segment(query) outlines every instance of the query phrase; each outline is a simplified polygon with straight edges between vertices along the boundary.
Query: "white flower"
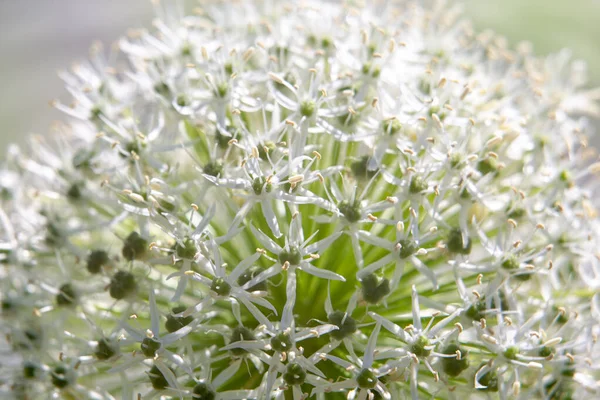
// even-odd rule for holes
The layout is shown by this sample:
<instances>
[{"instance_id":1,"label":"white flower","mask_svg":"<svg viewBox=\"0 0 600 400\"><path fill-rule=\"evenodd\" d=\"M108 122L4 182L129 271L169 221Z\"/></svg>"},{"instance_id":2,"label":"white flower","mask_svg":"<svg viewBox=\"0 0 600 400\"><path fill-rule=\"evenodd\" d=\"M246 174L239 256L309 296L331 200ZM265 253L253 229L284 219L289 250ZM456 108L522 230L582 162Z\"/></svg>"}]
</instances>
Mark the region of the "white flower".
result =
<instances>
[{"instance_id":1,"label":"white flower","mask_svg":"<svg viewBox=\"0 0 600 400\"><path fill-rule=\"evenodd\" d=\"M339 390L352 389L348 394L348 399L355 399L364 400L373 395L370 391L376 391L385 399L390 400L391 396L384 384L378 379L389 373L394 367L386 364L378 368L373 368L373 364L375 355L377 338L382 324L378 321L372 332L364 352L363 359L356 359L354 363L350 362L329 354L323 354L322 358L332 361L347 371L352 371L355 376L351 379L345 380L340 382L323 384L313 389L312 394L321 393L326 393Z\"/></svg>"},{"instance_id":2,"label":"white flower","mask_svg":"<svg viewBox=\"0 0 600 400\"><path fill-rule=\"evenodd\" d=\"M370 314L376 321L393 334L401 341L406 344L405 347L379 353L377 358L396 358L390 365L400 367L408 367L410 371L410 387L412 399L418 399L418 374L420 362L424 363L426 367L433 375L436 383L439 379L439 373L433 369L431 361L437 357L446 357L446 355L435 352L436 344L442 342L449 336L464 329L458 323L453 330L443 331L446 326L451 323L462 310L458 309L433 326L434 315L425 328L422 324L420 312L418 293L413 285L412 292L412 324L403 329L389 320L374 313Z\"/></svg>"},{"instance_id":3,"label":"white flower","mask_svg":"<svg viewBox=\"0 0 600 400\"><path fill-rule=\"evenodd\" d=\"M598 113L598 90L583 90L584 71L564 53L541 60L522 47L514 51L492 33L475 34L453 6L441 0L425 6L414 0L374 2L289 2L242 0L228 3L207 1L186 17L178 2L156 1L155 30L130 31L106 59L97 46L89 60L62 74L73 101L52 103L68 117L47 137L33 137L24 152L12 146L0 168L0 336L6 339L0 393L10 386L15 396L105 399L144 397L305 400L313 393L318 400L339 396L351 399L479 398L489 396L531 398L599 397L598 336L600 332L600 225L596 204L600 164L587 139L594 131L588 115Z\"/></svg>"}]
</instances>

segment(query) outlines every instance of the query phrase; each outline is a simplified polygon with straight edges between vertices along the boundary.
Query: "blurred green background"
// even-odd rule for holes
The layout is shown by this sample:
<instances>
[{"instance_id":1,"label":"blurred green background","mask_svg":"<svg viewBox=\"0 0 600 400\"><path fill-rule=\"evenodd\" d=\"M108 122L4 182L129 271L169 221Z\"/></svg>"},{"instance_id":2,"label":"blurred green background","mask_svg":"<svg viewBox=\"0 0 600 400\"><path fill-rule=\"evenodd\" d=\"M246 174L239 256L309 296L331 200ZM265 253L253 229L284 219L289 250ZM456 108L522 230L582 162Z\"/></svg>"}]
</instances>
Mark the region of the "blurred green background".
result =
<instances>
[{"instance_id":1,"label":"blurred green background","mask_svg":"<svg viewBox=\"0 0 600 400\"><path fill-rule=\"evenodd\" d=\"M51 99L65 96L62 84L55 71L69 66L72 62L85 56L90 45L95 39L109 45L130 27L149 27L152 16L152 8L149 0L0 0L0 160L4 158L5 147L11 142L22 142L28 133L45 134L52 120L61 119L61 114L47 105ZM600 86L600 0L463 0L466 12L473 20L478 31L489 28L507 37L513 45L524 39L532 42L536 53L542 55L567 47L572 49L575 56L588 62L592 85Z\"/></svg>"}]
</instances>

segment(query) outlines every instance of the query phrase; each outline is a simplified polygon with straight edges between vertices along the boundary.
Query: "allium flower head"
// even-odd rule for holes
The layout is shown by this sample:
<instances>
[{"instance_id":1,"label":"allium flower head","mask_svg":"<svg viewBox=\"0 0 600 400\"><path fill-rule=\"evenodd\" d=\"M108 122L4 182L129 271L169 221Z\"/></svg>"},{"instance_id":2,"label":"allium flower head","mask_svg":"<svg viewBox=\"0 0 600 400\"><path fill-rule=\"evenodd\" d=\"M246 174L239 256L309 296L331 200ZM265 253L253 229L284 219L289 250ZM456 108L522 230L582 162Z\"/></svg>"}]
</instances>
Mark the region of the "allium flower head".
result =
<instances>
[{"instance_id":1,"label":"allium flower head","mask_svg":"<svg viewBox=\"0 0 600 400\"><path fill-rule=\"evenodd\" d=\"M174 1L155 2L157 15L153 30L131 31L109 55L96 45L89 61L60 74L73 98L68 104L52 103L67 115L48 137L33 137L26 151L11 146L0 169L0 294L3 338L0 386L2 398L127 399L273 399L530 398L561 399L599 396L600 270L600 222L597 211L599 161L587 138L594 133L589 119L600 115L598 90L585 90L585 69L565 52L541 60L525 45L511 51L503 39L488 33L476 34L451 3L404 0L361 2L205 1L188 16Z\"/></svg>"}]
</instances>

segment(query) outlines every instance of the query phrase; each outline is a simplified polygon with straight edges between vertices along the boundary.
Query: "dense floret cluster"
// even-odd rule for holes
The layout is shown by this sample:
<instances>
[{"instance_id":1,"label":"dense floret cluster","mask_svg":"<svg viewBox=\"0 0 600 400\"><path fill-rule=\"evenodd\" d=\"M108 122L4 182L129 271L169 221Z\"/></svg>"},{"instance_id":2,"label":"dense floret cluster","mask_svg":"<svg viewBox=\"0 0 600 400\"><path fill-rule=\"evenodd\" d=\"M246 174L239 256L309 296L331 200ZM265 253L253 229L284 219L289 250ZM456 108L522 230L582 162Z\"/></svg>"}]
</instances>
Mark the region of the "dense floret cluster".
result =
<instances>
[{"instance_id":1,"label":"dense floret cluster","mask_svg":"<svg viewBox=\"0 0 600 400\"><path fill-rule=\"evenodd\" d=\"M91 59L62 74L73 103L52 103L71 117L48 138L34 137L27 151L11 148L0 170L0 223L1 331L6 340L0 362L0 394L21 399L285 399L522 398L567 399L599 396L600 222L596 209L600 164L586 139L592 130L587 117L598 112L598 92L584 90L585 70L563 53L540 60L525 45L512 52L502 39L488 33L476 35L455 8L442 1L425 7L411 0L376 1L372 5L238 0L224 3L209 1L187 17L172 2L158 3L154 32L132 30L107 57L100 47L93 48Z\"/></svg>"}]
</instances>

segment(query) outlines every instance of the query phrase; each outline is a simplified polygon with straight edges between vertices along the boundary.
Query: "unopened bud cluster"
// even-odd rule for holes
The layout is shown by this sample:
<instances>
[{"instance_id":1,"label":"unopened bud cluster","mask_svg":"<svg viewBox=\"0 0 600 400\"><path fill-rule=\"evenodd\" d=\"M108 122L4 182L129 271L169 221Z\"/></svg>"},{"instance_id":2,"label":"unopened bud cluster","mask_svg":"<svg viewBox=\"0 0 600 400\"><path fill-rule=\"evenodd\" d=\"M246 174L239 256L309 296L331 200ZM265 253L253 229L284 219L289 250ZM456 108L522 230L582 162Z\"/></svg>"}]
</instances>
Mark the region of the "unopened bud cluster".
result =
<instances>
[{"instance_id":1,"label":"unopened bud cluster","mask_svg":"<svg viewBox=\"0 0 600 400\"><path fill-rule=\"evenodd\" d=\"M599 114L598 91L585 91L585 69L565 52L540 60L525 45L511 51L502 39L488 33L475 34L454 6L443 1L425 6L415 0L377 1L370 5L317 2L236 1L207 2L187 17L172 1L159 2L153 31L131 31L109 55L96 45L88 61L61 75L73 100L52 104L68 115L69 123L57 124L49 137L33 137L26 152L12 146L0 168L0 328L4 341L0 363L0 397L23 399L430 399L490 398L565 399L599 397L600 269L600 221L596 210L600 164L587 139L593 129L587 117Z\"/></svg>"}]
</instances>

